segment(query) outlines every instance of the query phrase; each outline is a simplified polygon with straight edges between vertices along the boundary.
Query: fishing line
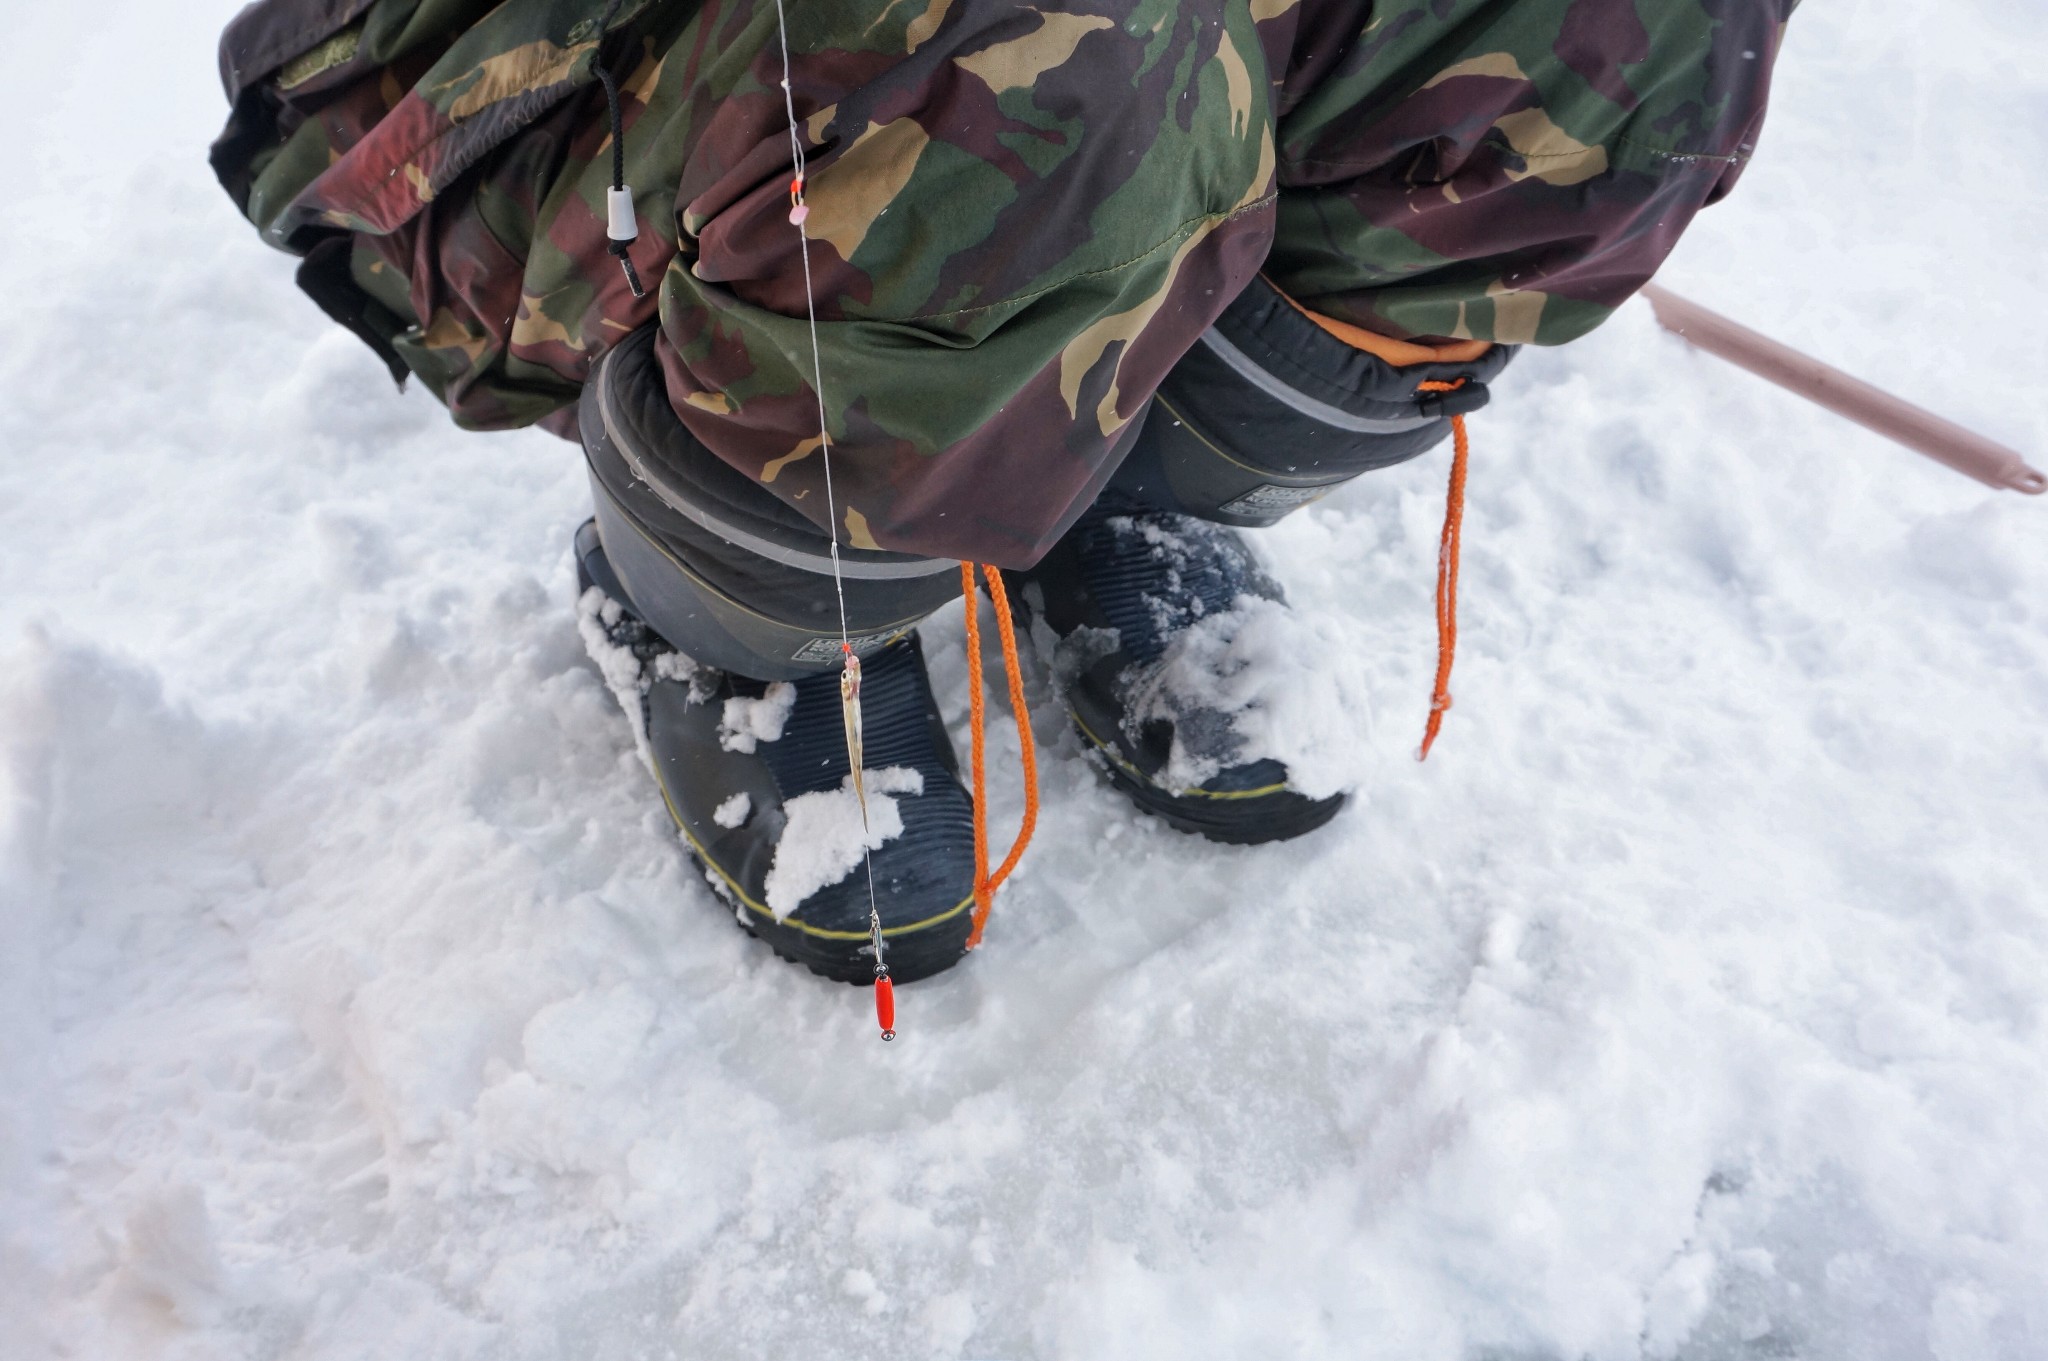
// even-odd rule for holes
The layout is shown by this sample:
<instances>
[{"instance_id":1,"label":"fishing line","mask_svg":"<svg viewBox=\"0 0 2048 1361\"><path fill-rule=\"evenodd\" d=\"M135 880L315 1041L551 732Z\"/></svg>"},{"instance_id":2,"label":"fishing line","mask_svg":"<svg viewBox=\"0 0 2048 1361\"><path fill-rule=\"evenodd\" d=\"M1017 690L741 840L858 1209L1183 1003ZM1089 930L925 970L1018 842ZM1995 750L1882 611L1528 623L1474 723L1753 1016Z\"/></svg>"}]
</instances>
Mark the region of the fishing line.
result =
<instances>
[{"instance_id":1,"label":"fishing line","mask_svg":"<svg viewBox=\"0 0 2048 1361\"><path fill-rule=\"evenodd\" d=\"M806 219L809 211L804 198L806 159L793 99L791 65L783 0L775 0L784 99L793 167L789 220L799 233L806 310L813 363L813 387L817 402L820 452L827 509L827 528L844 666L840 679L843 724L848 750L851 783L861 813L864 859L870 908L870 948L875 958L875 1000L883 1040L895 1037L893 987L884 956L885 945L878 905L873 864L873 842L863 779L864 749L861 715L861 668L851 644L838 539L839 522L832 476L830 438Z\"/></svg>"}]
</instances>

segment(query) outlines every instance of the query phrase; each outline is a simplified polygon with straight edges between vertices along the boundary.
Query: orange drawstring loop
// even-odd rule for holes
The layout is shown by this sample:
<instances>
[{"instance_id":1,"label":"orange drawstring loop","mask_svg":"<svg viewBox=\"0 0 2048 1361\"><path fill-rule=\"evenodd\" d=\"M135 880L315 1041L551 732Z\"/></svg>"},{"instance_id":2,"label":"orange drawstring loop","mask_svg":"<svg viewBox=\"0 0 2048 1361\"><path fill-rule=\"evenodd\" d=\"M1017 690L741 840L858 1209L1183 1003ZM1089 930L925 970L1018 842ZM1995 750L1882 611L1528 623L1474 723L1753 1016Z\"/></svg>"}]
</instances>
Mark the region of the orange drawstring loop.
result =
<instances>
[{"instance_id":1,"label":"orange drawstring loop","mask_svg":"<svg viewBox=\"0 0 2048 1361\"><path fill-rule=\"evenodd\" d=\"M962 562L961 571L966 611L966 643L970 699L970 747L974 810L974 911L967 949L979 946L996 891L1018 864L1035 831L1038 812L1038 789L1034 740L1024 694L1021 669L1006 592L999 571L991 565L981 567L992 601L1007 674L1009 696L1018 727L1025 789L1025 807L1018 835L999 868L991 875L989 869L985 766L985 717L977 598L973 564Z\"/></svg>"},{"instance_id":2,"label":"orange drawstring loop","mask_svg":"<svg viewBox=\"0 0 2048 1361\"><path fill-rule=\"evenodd\" d=\"M1440 731L1444 714L1453 705L1449 687L1457 640L1457 595L1463 514L1470 443L1464 415L1457 414L1450 417L1454 436L1454 456L1450 476L1445 519L1440 539L1436 604L1439 646L1433 696L1425 733L1417 755L1418 761L1426 760ZM1420 392L1452 392L1464 386L1466 379L1450 382L1428 381L1418 385Z\"/></svg>"}]
</instances>

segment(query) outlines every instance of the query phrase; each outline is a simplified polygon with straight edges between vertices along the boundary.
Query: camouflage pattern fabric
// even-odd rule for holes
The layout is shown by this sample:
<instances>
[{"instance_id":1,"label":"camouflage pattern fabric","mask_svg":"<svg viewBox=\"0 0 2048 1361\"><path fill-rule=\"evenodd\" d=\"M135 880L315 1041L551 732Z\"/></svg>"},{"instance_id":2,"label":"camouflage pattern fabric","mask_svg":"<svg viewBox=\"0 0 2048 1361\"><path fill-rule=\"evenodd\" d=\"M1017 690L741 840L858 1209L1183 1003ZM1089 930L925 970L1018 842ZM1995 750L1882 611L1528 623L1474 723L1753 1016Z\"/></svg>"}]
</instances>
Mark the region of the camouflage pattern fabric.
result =
<instances>
[{"instance_id":1,"label":"camouflage pattern fabric","mask_svg":"<svg viewBox=\"0 0 2048 1361\"><path fill-rule=\"evenodd\" d=\"M1696 210L1728 191L1753 148L1789 0L1082 0L1043 10L1009 0L787 0L793 97L808 155L812 270L843 543L1021 567L1035 561L1108 476L1111 453L1175 361L1256 271L1324 315L1395 338L1564 343L1595 326L1654 272ZM603 0L259 0L224 35L221 66L235 112L213 155L223 182L270 242L308 257L300 276L326 307L444 398L459 423L481 429L561 419L595 359L638 326L659 322L662 367L677 416L718 455L823 525L823 486L799 236L787 219L792 164L773 0L624 0L602 34ZM623 85L626 175L641 212L635 263L658 287L636 302L604 245L611 152L597 62Z\"/></svg>"}]
</instances>

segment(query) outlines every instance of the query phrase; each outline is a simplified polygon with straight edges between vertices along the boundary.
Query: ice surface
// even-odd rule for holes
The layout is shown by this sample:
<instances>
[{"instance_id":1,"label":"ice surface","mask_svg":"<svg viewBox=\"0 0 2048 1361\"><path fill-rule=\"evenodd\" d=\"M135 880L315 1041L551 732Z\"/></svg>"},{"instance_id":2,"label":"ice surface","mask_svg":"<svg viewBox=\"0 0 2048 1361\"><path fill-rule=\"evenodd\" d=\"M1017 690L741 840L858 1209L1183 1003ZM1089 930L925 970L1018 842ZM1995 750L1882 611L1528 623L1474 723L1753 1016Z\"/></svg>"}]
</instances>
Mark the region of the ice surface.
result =
<instances>
[{"instance_id":1,"label":"ice surface","mask_svg":"<svg viewBox=\"0 0 2048 1361\"><path fill-rule=\"evenodd\" d=\"M112 1361L663 1361L686 1358L1342 1358L1346 1361L2036 1361L2048 1320L2048 504L1984 490L1667 341L1638 307L1570 350L1524 354L1474 428L1456 707L1428 764L1414 763L1434 661L1431 596L1445 459L1378 473L1260 538L1264 554L1375 722L1322 740L1370 800L1303 842L1244 852L1175 836L1105 790L1034 681L1044 798L1038 840L963 967L900 992L898 1042L879 1044L865 993L817 981L748 939L690 865L577 626L570 538L590 495L576 452L546 435L466 436L318 313L212 184L202 151L222 117L212 40L239 0L171 5L17 6L0 60L7 212L0 384L0 1358ZM1671 287L2044 456L2048 12L2017 0L1801 6L1760 160L1664 272ZM959 739L967 702L957 607L926 630L937 696ZM992 830L1000 847L1020 814L1015 727L991 703Z\"/></svg>"}]
</instances>

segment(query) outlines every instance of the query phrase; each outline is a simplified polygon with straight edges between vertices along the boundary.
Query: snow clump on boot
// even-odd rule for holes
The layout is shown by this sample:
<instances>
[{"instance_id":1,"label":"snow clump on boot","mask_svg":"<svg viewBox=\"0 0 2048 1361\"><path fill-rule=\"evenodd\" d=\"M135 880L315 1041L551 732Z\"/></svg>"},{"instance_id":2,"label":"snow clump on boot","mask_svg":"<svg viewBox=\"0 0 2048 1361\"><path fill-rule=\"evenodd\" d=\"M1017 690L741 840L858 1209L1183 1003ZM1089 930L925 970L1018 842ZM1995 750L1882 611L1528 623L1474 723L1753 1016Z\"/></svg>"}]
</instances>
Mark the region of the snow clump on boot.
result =
<instances>
[{"instance_id":1,"label":"snow clump on boot","mask_svg":"<svg viewBox=\"0 0 2048 1361\"><path fill-rule=\"evenodd\" d=\"M863 862L864 856L902 835L905 823L893 794L922 795L925 787L922 773L909 767L888 767L863 771L867 808L866 819L850 773L840 788L799 795L783 805L787 821L764 883L766 902L779 923L816 891L839 882Z\"/></svg>"},{"instance_id":2,"label":"snow clump on boot","mask_svg":"<svg viewBox=\"0 0 2048 1361\"><path fill-rule=\"evenodd\" d=\"M655 681L672 681L690 685L693 703L707 697L712 678L708 670L670 647L600 587L592 585L577 600L577 627L587 653L629 719L639 757L651 772L654 768L647 735L646 692Z\"/></svg>"},{"instance_id":3,"label":"snow clump on boot","mask_svg":"<svg viewBox=\"0 0 2048 1361\"><path fill-rule=\"evenodd\" d=\"M1329 624L1300 615L1279 601L1241 594L1231 608L1190 623L1172 638L1164 655L1137 679L1127 721L1136 727L1162 720L1174 725L1173 748L1161 778L1170 788L1195 788L1231 767L1271 758L1287 766L1290 787L1313 800L1354 789L1360 780L1355 755L1370 721L1370 704L1359 672L1342 664L1343 648Z\"/></svg>"},{"instance_id":4,"label":"snow clump on boot","mask_svg":"<svg viewBox=\"0 0 2048 1361\"><path fill-rule=\"evenodd\" d=\"M735 695L725 701L719 731L720 746L727 751L751 754L757 750L758 743L779 741L796 702L797 692L795 685L788 682L772 682L758 699Z\"/></svg>"}]
</instances>

